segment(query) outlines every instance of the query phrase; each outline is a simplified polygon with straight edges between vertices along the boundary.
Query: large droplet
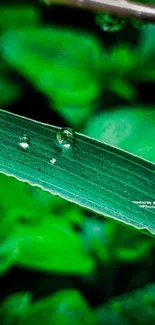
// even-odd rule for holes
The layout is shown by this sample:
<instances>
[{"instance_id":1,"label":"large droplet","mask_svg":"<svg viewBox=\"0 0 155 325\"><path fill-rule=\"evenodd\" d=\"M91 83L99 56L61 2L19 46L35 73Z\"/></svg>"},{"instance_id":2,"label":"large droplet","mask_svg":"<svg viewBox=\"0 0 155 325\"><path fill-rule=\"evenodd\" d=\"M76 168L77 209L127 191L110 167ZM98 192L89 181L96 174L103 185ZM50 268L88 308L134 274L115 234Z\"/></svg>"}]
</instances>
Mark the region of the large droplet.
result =
<instances>
[{"instance_id":1,"label":"large droplet","mask_svg":"<svg viewBox=\"0 0 155 325\"><path fill-rule=\"evenodd\" d=\"M30 150L29 149L30 143L30 138L28 136L24 135L25 136L21 136L19 139L19 143L18 144L21 150L26 151Z\"/></svg>"},{"instance_id":2,"label":"large droplet","mask_svg":"<svg viewBox=\"0 0 155 325\"><path fill-rule=\"evenodd\" d=\"M127 20L125 18L121 17L114 16L110 14L105 14L100 12L96 14L95 18L96 22L100 27L103 30L107 32L116 32L123 28L125 25Z\"/></svg>"},{"instance_id":3,"label":"large droplet","mask_svg":"<svg viewBox=\"0 0 155 325\"><path fill-rule=\"evenodd\" d=\"M74 130L70 128L61 128L56 135L56 138L58 142L62 147L66 148L70 148L74 141L75 135L75 134Z\"/></svg>"}]
</instances>

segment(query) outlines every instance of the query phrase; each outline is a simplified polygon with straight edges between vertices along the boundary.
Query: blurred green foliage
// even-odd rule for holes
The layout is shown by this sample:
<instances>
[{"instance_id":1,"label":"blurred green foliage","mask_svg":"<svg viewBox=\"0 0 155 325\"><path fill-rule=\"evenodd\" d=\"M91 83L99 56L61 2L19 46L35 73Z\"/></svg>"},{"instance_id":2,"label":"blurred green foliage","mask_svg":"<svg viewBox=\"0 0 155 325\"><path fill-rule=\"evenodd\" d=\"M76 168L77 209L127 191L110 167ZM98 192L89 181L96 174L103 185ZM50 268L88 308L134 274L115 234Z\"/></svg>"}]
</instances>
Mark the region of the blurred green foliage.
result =
<instances>
[{"instance_id":1,"label":"blurred green foliage","mask_svg":"<svg viewBox=\"0 0 155 325\"><path fill-rule=\"evenodd\" d=\"M113 31L127 25L112 40L110 46L106 45L106 33L100 31L99 35L90 31L84 31L80 28L63 26L45 22L42 16L42 6L37 5L37 0L35 4L0 4L0 47L1 51L0 66L0 108L8 109L9 105L14 104L21 100L26 86L20 83L19 76L25 80L46 97L51 114L55 111L64 122L84 133L112 145L117 146L155 163L155 147L154 143L155 129L155 122L154 99L143 104L138 89L139 85L147 84L154 89L155 75L155 65L154 61L155 49L154 41L155 33L155 26L147 24L138 29L133 26L134 21L126 25L125 19L120 23L118 19L110 21ZM121 280L124 276L123 266L129 269L136 264L136 270L132 276L128 291L151 281L151 272L154 265L154 239L110 220L104 219L59 198L20 182L10 177L0 175L0 274L2 278L15 265L38 272L75 275L88 282L91 288L90 295L93 296L94 286L102 289L102 294L109 298L117 295L114 284L117 268L121 273ZM6 298L2 302L0 310L0 324L5 325L45 324L62 325L78 324L89 325L153 325L155 321L154 298L154 284L132 294L113 299L98 307L91 308L81 292L75 289L61 290L37 301L31 302L31 294L22 291ZM93 20L106 31L105 23L109 22L109 16L94 15ZM127 33L137 33L137 43L127 41ZM37 110L36 106L31 110Z\"/></svg>"},{"instance_id":2,"label":"blurred green foliage","mask_svg":"<svg viewBox=\"0 0 155 325\"><path fill-rule=\"evenodd\" d=\"M153 162L155 161L155 147L154 143L155 123L155 111L153 106L148 107L142 106L136 106L132 111L131 107L122 107L111 110L106 110L103 112L99 112L99 115L96 114L89 119L85 128L85 133L91 136L99 139L99 140L123 149Z\"/></svg>"},{"instance_id":3,"label":"blurred green foliage","mask_svg":"<svg viewBox=\"0 0 155 325\"><path fill-rule=\"evenodd\" d=\"M25 292L19 292L21 293L17 293L6 298L3 302L0 308L0 315L1 323L5 325L17 324L18 320L19 322L20 317L22 318L28 311L31 304L31 296L29 293Z\"/></svg>"},{"instance_id":4,"label":"blurred green foliage","mask_svg":"<svg viewBox=\"0 0 155 325\"><path fill-rule=\"evenodd\" d=\"M114 300L109 301L108 303L102 306L99 306L96 310L97 324L100 325L104 324L104 320L106 319L106 324L109 325L131 325L129 324L144 325L148 323L153 325L155 321L154 303L155 295L154 297L155 289L155 284L150 284L142 289L131 293L130 294L121 296Z\"/></svg>"}]
</instances>

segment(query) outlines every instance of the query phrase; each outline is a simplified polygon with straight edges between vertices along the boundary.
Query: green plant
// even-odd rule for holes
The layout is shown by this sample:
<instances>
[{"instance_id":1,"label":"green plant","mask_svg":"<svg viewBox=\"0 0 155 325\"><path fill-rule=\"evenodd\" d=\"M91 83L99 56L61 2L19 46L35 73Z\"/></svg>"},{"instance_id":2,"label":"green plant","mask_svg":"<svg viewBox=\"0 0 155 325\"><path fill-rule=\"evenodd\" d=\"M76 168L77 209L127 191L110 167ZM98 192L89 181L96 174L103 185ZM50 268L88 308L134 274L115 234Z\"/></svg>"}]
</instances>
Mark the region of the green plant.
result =
<instances>
[{"instance_id":1,"label":"green plant","mask_svg":"<svg viewBox=\"0 0 155 325\"><path fill-rule=\"evenodd\" d=\"M154 279L155 187L155 117L153 92L155 79L154 50L154 25L145 23L141 28L137 28L138 9L143 21L147 20L151 22L154 18L154 12L140 4L135 8L130 2L130 13L126 8L125 1L118 2L111 0L103 0L100 14L95 9L93 13L64 7L54 4L49 8L31 0L29 4L1 4L0 31L1 48L0 69L1 74L0 123L0 279L1 292L0 321L2 325L46 324L61 325L79 324L94 325L139 325L148 323L154 325L155 315L153 305ZM112 17L105 9L111 3ZM119 4L124 18L117 16ZM106 33L107 28L117 33ZM85 8L85 0L80 4Z\"/></svg>"}]
</instances>

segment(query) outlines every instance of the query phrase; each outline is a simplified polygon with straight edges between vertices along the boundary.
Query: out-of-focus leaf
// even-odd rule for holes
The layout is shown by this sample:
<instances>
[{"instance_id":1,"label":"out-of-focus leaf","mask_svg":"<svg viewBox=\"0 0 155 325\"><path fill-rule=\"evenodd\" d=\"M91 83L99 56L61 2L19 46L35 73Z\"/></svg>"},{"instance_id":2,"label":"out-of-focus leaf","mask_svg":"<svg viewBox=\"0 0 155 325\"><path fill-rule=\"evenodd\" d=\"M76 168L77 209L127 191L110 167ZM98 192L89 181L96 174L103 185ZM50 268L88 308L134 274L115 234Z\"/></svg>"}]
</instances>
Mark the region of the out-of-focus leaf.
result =
<instances>
[{"instance_id":1,"label":"out-of-focus leaf","mask_svg":"<svg viewBox=\"0 0 155 325\"><path fill-rule=\"evenodd\" d=\"M105 316L107 316L106 321L106 325L123 325L121 324L128 325L144 325L148 324L153 325L155 322L155 311L154 307L155 297L155 285L153 284L147 286L143 289L135 291L131 293L121 296L110 301L106 305L100 306L96 309L97 325L102 325Z\"/></svg>"},{"instance_id":2,"label":"out-of-focus leaf","mask_svg":"<svg viewBox=\"0 0 155 325\"><path fill-rule=\"evenodd\" d=\"M54 109L58 110L59 114L63 117L64 121L70 125L71 126L76 128L80 128L80 127L94 111L97 105L97 104L93 103L86 105L74 106L72 105L64 106L58 103L58 107L56 102L54 105ZM51 109L53 109L53 103L51 103Z\"/></svg>"},{"instance_id":3,"label":"out-of-focus leaf","mask_svg":"<svg viewBox=\"0 0 155 325\"><path fill-rule=\"evenodd\" d=\"M143 81L154 81L155 79L155 66L154 61L155 51L154 40L155 30L155 26L153 25L147 25L141 29L139 50L137 51L140 58L140 62L138 74L139 75L139 79Z\"/></svg>"},{"instance_id":4,"label":"out-of-focus leaf","mask_svg":"<svg viewBox=\"0 0 155 325\"><path fill-rule=\"evenodd\" d=\"M85 219L83 225L83 229L85 236L85 240L89 248L97 258L101 262L105 264L108 263L121 262L139 262L142 260L149 259L151 254L151 248L152 250L154 240L150 237L138 232L134 229L130 228L110 220L103 221L91 218L93 219Z\"/></svg>"},{"instance_id":5,"label":"out-of-focus leaf","mask_svg":"<svg viewBox=\"0 0 155 325\"><path fill-rule=\"evenodd\" d=\"M58 197L52 196L48 193L36 188L32 188L27 184L22 183L13 178L0 174L0 212L1 216L0 229L0 275L5 272L13 265L17 262L17 255L19 261L22 252L19 254L20 247L27 246L28 239L23 243L22 238L28 235L33 243L33 245L37 245L36 257L44 251L44 255L46 255L46 247L41 242L42 248L39 252L39 246L40 240L39 234L46 231L41 229L42 221L48 217L50 211L51 212L50 219L54 214L58 220L58 232L54 220L54 224L49 222L48 226L52 225L51 231L49 227L50 237L54 227L56 239L54 236L55 246L53 247L58 247L56 240L59 242L59 237L61 230L63 234L63 225L61 220L68 220L68 225L77 224L81 224L83 217L80 208L69 203ZM71 234L73 239L75 234L68 229L68 236ZM46 239L49 245L53 243L48 239L49 234L48 233ZM53 268L60 263L53 261ZM29 259L28 252L24 259ZM59 247L59 253L61 256L61 247ZM55 258L60 258L60 262L62 258L55 255ZM70 263L64 268L71 267ZM67 236L63 235L67 242ZM30 259L34 252L30 253ZM80 248L80 238L78 244ZM34 240L31 239L34 234ZM60 224L59 225L59 220L61 217ZM72 257L69 255L70 261ZM37 266L40 262L36 262ZM43 263L47 265L47 261ZM22 234L20 231L22 228ZM72 261L74 261L75 257ZM33 261L34 265L35 261Z\"/></svg>"},{"instance_id":6,"label":"out-of-focus leaf","mask_svg":"<svg viewBox=\"0 0 155 325\"><path fill-rule=\"evenodd\" d=\"M145 58L150 58L154 55L155 51L154 42L155 26L153 25L148 25L143 28L140 35L141 37L140 44L142 57L145 56Z\"/></svg>"},{"instance_id":7,"label":"out-of-focus leaf","mask_svg":"<svg viewBox=\"0 0 155 325\"><path fill-rule=\"evenodd\" d=\"M70 224L67 220L49 215L45 217L41 224L34 227L29 226L25 226L20 229L20 236L21 240L20 245L20 249L19 253L17 257L17 263L26 267L37 269L50 272L52 271L75 274L82 273L91 273L93 270L93 261L85 250L82 241L80 237L72 228Z\"/></svg>"},{"instance_id":8,"label":"out-of-focus leaf","mask_svg":"<svg viewBox=\"0 0 155 325\"><path fill-rule=\"evenodd\" d=\"M135 89L132 85L132 84L124 80L118 79L114 79L109 86L109 89L116 94L121 97L127 100L130 100L136 97L136 93Z\"/></svg>"},{"instance_id":9,"label":"out-of-focus leaf","mask_svg":"<svg viewBox=\"0 0 155 325\"><path fill-rule=\"evenodd\" d=\"M109 50L104 52L104 56L101 64L102 66L104 79L106 82L103 81L104 85L104 91L109 90L114 93L118 96L123 98L127 100L131 100L136 97L135 78L135 70L137 75L137 73L139 62L139 58L136 51L128 45L122 43L115 45Z\"/></svg>"},{"instance_id":10,"label":"out-of-focus leaf","mask_svg":"<svg viewBox=\"0 0 155 325\"><path fill-rule=\"evenodd\" d=\"M19 253L19 245L18 238L14 237L8 237L4 238L6 239L0 240L0 276L4 274L8 269L16 263L17 257Z\"/></svg>"},{"instance_id":11,"label":"out-of-focus leaf","mask_svg":"<svg viewBox=\"0 0 155 325\"><path fill-rule=\"evenodd\" d=\"M153 107L138 106L140 107L123 107L107 110L99 114L92 117L88 122L85 128L85 133L88 135L112 145L119 147L127 151L149 160L155 162L155 145L154 141L155 127L155 111Z\"/></svg>"},{"instance_id":12,"label":"out-of-focus leaf","mask_svg":"<svg viewBox=\"0 0 155 325\"><path fill-rule=\"evenodd\" d=\"M112 261L113 260L128 262L132 262L136 261L138 262L142 260L149 259L153 241L152 238L135 231L135 229L127 228L120 224L109 221L107 221L105 225L106 239L106 247L109 252L109 256L110 256Z\"/></svg>"},{"instance_id":13,"label":"out-of-focus leaf","mask_svg":"<svg viewBox=\"0 0 155 325\"><path fill-rule=\"evenodd\" d=\"M33 224L39 223L41 218L49 212L50 206L42 202L35 200L33 195L31 195L30 189L29 185L20 182L14 178L8 177L0 173L0 212L1 216L0 217L1 221L0 232L0 238L5 238L5 236L12 232L12 230L16 228L19 220L26 220Z\"/></svg>"},{"instance_id":14,"label":"out-of-focus leaf","mask_svg":"<svg viewBox=\"0 0 155 325\"><path fill-rule=\"evenodd\" d=\"M40 11L36 7L28 5L22 4L12 4L14 5L9 4L9 6L7 5L1 5L0 8L0 30L3 31L10 29L26 28L26 30L35 25L38 25L40 22Z\"/></svg>"},{"instance_id":15,"label":"out-of-focus leaf","mask_svg":"<svg viewBox=\"0 0 155 325\"><path fill-rule=\"evenodd\" d=\"M93 313L85 300L79 292L75 290L65 290L57 293L53 295L39 301L33 304L29 311L17 325L28 325L26 324L35 325L44 325L42 324L51 325L72 325L70 324L79 325L96 325L95 317L94 317Z\"/></svg>"},{"instance_id":16,"label":"out-of-focus leaf","mask_svg":"<svg viewBox=\"0 0 155 325\"><path fill-rule=\"evenodd\" d=\"M106 307L102 306L104 307L97 308L99 309L96 311L97 325L105 325L103 324L110 325L133 325L126 319L116 311L115 310L111 310L111 308Z\"/></svg>"},{"instance_id":17,"label":"out-of-focus leaf","mask_svg":"<svg viewBox=\"0 0 155 325\"><path fill-rule=\"evenodd\" d=\"M19 319L24 316L24 315L28 310L30 306L31 300L31 296L29 293L23 292L19 292L21 293L16 293L6 298L5 299L2 304L0 308L0 315L1 325L16 325Z\"/></svg>"},{"instance_id":18,"label":"out-of-focus leaf","mask_svg":"<svg viewBox=\"0 0 155 325\"><path fill-rule=\"evenodd\" d=\"M117 74L119 77L128 75L132 75L133 72L137 64L137 62L138 60L136 51L128 45L123 43L115 45L111 49L110 54L108 58L109 58L110 69L114 70L113 71L113 73Z\"/></svg>"},{"instance_id":19,"label":"out-of-focus leaf","mask_svg":"<svg viewBox=\"0 0 155 325\"><path fill-rule=\"evenodd\" d=\"M86 104L89 109L99 95L103 86L100 68L103 49L98 39L85 32L76 30L70 30L66 28L48 27L36 28L34 28L13 32L4 33L1 40L2 44L2 51L4 58L8 62L35 85L38 89L48 96L53 102L53 108L57 110L60 114L64 107L70 107L70 114L64 110L63 114L70 122L71 113L75 106L84 108ZM86 113L83 108L79 117L80 121L85 118ZM76 119L78 120L78 115L76 115Z\"/></svg>"},{"instance_id":20,"label":"out-of-focus leaf","mask_svg":"<svg viewBox=\"0 0 155 325\"><path fill-rule=\"evenodd\" d=\"M8 105L9 104L16 100L20 97L20 87L18 85L14 84L5 77L2 77L2 74L0 77L0 107L1 109ZM1 74L1 70L0 72Z\"/></svg>"},{"instance_id":21,"label":"out-of-focus leaf","mask_svg":"<svg viewBox=\"0 0 155 325\"><path fill-rule=\"evenodd\" d=\"M29 194L33 201L35 201L38 205L40 210L42 208L44 212L44 215L46 212L47 216L49 212L53 215L58 217L59 218L61 217L67 219L73 224L82 224L84 217L82 210L79 206L76 206L72 203L65 200L60 197L51 195L50 193L41 190L40 188L28 186Z\"/></svg>"}]
</instances>

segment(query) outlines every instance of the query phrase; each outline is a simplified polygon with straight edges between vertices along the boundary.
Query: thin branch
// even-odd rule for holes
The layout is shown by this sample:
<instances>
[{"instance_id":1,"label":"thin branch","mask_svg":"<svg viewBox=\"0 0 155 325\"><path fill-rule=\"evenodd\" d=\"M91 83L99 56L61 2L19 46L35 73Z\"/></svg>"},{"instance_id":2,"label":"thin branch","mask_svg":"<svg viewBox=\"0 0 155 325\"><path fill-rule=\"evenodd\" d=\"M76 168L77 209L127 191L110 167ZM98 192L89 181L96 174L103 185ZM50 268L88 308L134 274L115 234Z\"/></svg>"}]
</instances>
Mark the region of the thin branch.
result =
<instances>
[{"instance_id":1,"label":"thin branch","mask_svg":"<svg viewBox=\"0 0 155 325\"><path fill-rule=\"evenodd\" d=\"M139 3L131 2L124 0L45 0L43 1L47 4L62 4L72 6L79 7L83 9L88 9L96 11L96 10L101 11L115 15L118 15L130 18L136 18L145 21L150 22L154 22L155 24L155 6L151 5L146 5Z\"/></svg>"}]
</instances>

